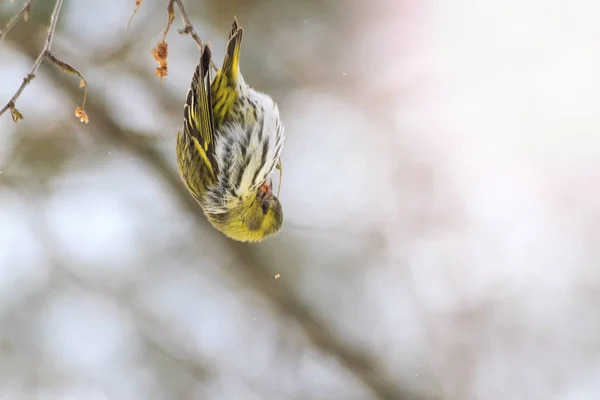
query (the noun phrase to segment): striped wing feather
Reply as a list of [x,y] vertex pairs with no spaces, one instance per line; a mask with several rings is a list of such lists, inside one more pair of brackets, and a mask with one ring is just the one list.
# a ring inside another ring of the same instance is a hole
[[202,159],[210,166],[213,171],[213,178],[216,167],[214,159],[214,121],[210,85],[210,68],[211,53],[209,47],[205,47],[202,53],[201,59],[193,77],[190,89],[188,92],[184,109],[184,130],[191,138],[197,151]]

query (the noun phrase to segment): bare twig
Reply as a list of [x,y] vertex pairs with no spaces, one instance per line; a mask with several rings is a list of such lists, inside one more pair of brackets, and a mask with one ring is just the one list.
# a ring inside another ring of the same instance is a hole
[[29,20],[28,19],[29,11],[35,0],[26,0],[23,5],[21,9],[7,24],[4,29],[0,30],[0,45],[7,34],[13,27],[18,21],[22,16],[25,21]]
[[[162,78],[168,75],[167,50],[168,46],[166,42],[166,37],[175,18],[174,6],[177,4],[184,27],[178,31],[181,35],[185,34],[191,37],[197,45],[201,53],[203,50],[205,45],[198,35],[190,21],[184,6],[182,0],[169,0],[167,7],[168,21],[163,33],[162,39],[158,44],[153,51],[153,56],[159,65],[156,70],[156,76]],[[217,67],[211,59],[210,64],[214,71],[217,71]]]
[[186,34],[192,37],[192,38],[196,43],[200,50],[203,50],[204,45],[202,41],[199,37],[193,26],[190,21],[186,11],[183,5],[182,0],[174,0],[179,10],[182,21],[184,25],[183,29],[179,30],[179,34]]
[[11,110],[15,109],[15,103],[22,93],[27,85],[34,79],[38,69],[46,57],[48,52],[50,51],[59,14],[62,6],[63,0],[57,0],[51,16],[50,27],[49,25],[48,33],[44,47],[38,56],[28,74],[23,80],[23,82],[15,94],[0,112],[0,116],[4,114],[7,110]]
[[280,173],[279,172],[280,179],[278,187],[277,197],[279,198],[280,197],[280,193],[282,181],[282,164],[281,159],[279,159],[277,164],[276,169],[278,169]]
[[[80,122],[88,122],[88,117],[84,110],[85,102],[87,95],[87,82],[80,72],[68,64],[56,58],[51,52],[52,43],[53,41],[58,19],[63,2],[63,0],[56,0],[55,6],[51,16],[48,32],[44,46],[27,75],[20,86],[17,91],[5,106],[0,111],[0,117],[9,109],[14,122],[18,122],[18,120],[23,119],[23,115],[16,109],[15,104],[17,100],[21,95],[25,89],[35,77],[35,75],[44,60],[47,60],[69,74],[75,74],[81,78],[80,87],[85,87],[85,91],[83,103],[81,108],[77,107],[75,113],[78,118],[80,118]],[[34,0],[32,0],[22,9],[27,12]]]
[[169,2],[167,6],[168,20],[167,25],[164,31],[163,32],[163,41],[165,40],[168,33],[173,22],[175,18],[174,11],[174,0],[169,0]]
[[[178,31],[181,34],[186,34],[192,37],[192,38],[196,43],[200,50],[202,51],[204,47],[204,43],[202,41],[199,37],[192,24],[183,5],[182,0],[174,0],[178,7],[180,14],[184,27]],[[214,71],[218,69],[214,63],[214,62],[211,58],[210,64]]]
[[128,31],[129,29],[130,24],[134,17],[137,13],[142,4],[142,0],[135,0],[135,6],[134,11],[133,11],[127,24],[126,30]]

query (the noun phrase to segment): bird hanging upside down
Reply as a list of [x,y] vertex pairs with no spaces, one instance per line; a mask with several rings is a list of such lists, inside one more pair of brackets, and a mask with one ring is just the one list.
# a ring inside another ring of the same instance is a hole
[[243,30],[234,19],[222,68],[218,70],[213,81],[210,74],[211,54],[208,46],[204,47],[188,93],[184,110],[184,128],[178,134],[176,147],[179,172],[187,188],[200,205],[208,219],[214,227],[232,239],[245,242],[258,242],[280,231],[283,223],[283,211],[280,201],[272,192],[272,183],[269,176],[278,165],[285,137],[277,106],[271,97],[255,90],[245,83],[239,68],[239,61]]

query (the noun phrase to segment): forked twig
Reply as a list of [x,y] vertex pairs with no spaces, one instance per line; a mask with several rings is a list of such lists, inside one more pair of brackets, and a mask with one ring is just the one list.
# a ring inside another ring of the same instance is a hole
[[[181,34],[186,34],[192,37],[192,38],[196,43],[200,50],[203,50],[204,44],[198,35],[190,21],[186,11],[183,5],[182,0],[175,0],[173,1],[177,4],[180,14],[184,27],[178,31]],[[170,0],[171,3],[173,0]]]
[[[176,3],[179,9],[183,24],[184,24],[184,28],[178,31],[181,34],[186,34],[192,37],[202,52],[204,45],[194,28],[190,21],[186,11],[183,5],[182,0],[175,0]],[[218,69],[211,57],[210,64],[212,69],[216,72]]]
[[[184,27],[178,31],[181,34],[186,34],[192,37],[193,41],[194,40],[202,53],[205,45],[199,37],[188,16],[184,6],[182,0],[169,0],[170,5],[173,1],[177,4]],[[212,59],[211,58],[210,64],[214,71],[216,72],[218,68],[217,68]]]
[[[153,50],[153,55],[155,59],[159,64],[156,70],[156,75],[162,79],[164,77],[168,75],[168,65],[167,61],[168,49],[168,45],[166,41],[166,37],[175,19],[175,5],[177,5],[184,26],[182,29],[178,30],[179,34],[184,34],[190,36],[197,45],[201,53],[205,46],[205,45],[198,35],[189,18],[183,4],[182,0],[169,0],[167,6],[167,11],[168,17],[167,24],[163,32],[163,36],[161,40]],[[217,72],[217,67],[211,59],[210,64],[213,70]]]
[[[80,122],[88,122],[88,117],[84,110],[85,102],[87,95],[87,82],[80,72],[68,64],[56,58],[51,52],[52,45],[59,15],[64,0],[56,0],[55,6],[51,16],[48,32],[44,46],[21,85],[13,96],[5,106],[0,111],[0,117],[9,109],[15,123],[24,118],[15,105],[17,100],[35,77],[38,70],[44,60],[47,60],[68,74],[74,74],[80,77],[80,87],[85,87],[84,99],[81,108],[77,107],[75,113],[78,118],[80,118]],[[8,30],[13,27],[16,20],[21,15],[28,12],[34,0],[30,0],[17,15],[7,26]],[[3,35],[8,31],[5,29]]]

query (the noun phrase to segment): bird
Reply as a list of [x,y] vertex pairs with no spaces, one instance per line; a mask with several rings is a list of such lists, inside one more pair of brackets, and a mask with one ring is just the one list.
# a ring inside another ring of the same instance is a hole
[[276,102],[268,95],[257,90],[247,84],[240,71],[240,53],[243,35],[243,29],[234,17],[222,66],[211,80],[211,51],[209,46],[204,46],[187,94],[184,110],[184,126],[177,132],[176,151],[178,171],[187,189],[196,200],[212,226],[233,240],[244,242],[259,242],[280,232],[283,224],[283,209],[280,201],[273,191],[270,176],[275,168],[280,168],[280,159],[285,139],[285,131]]

